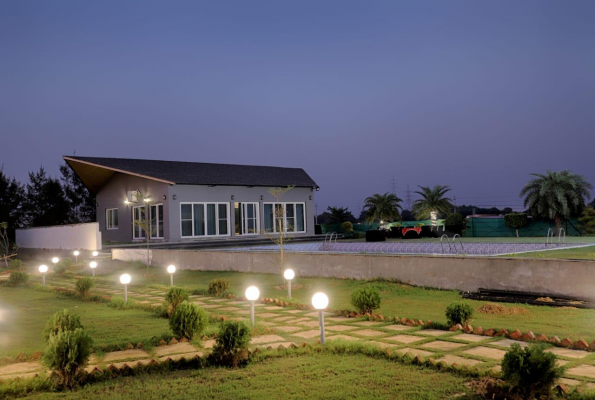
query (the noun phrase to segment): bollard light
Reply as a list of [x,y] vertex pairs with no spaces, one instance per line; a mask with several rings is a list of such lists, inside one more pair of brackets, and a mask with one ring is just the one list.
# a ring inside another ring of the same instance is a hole
[[320,337],[321,345],[325,343],[324,319],[324,314],[323,310],[326,309],[329,303],[329,300],[326,294],[319,292],[314,295],[312,299],[312,303],[315,309],[319,310],[319,319],[320,333]]
[[93,257],[97,257],[99,253],[97,252],[99,251],[93,251],[92,254]]
[[124,285],[124,302],[126,305],[127,301],[127,287],[128,285],[131,281],[131,276],[128,274],[122,274],[120,277],[120,283]]
[[259,298],[260,294],[260,293],[258,288],[254,286],[251,286],[246,289],[245,295],[246,297],[250,302],[250,314],[252,326],[254,329],[255,323],[255,316],[254,307],[255,309],[254,302]]
[[291,269],[288,269],[284,271],[284,278],[287,280],[288,284],[288,298],[291,298],[291,284],[292,278],[293,280],[295,276],[295,272]]
[[173,286],[173,275],[176,271],[176,267],[174,265],[170,265],[167,267],[167,271],[170,275],[170,286]]
[[45,286],[45,274],[47,273],[48,269],[47,265],[40,265],[38,269],[39,271],[42,275],[42,285]]
[[81,253],[77,250],[76,249],[73,253],[75,257],[75,263],[78,263],[78,257],[80,254]]
[[95,277],[95,271],[94,273],[96,266],[97,268],[97,262],[93,261],[89,265],[92,270],[92,276]]
[[59,262],[59,258],[57,257],[53,257],[51,261],[52,261],[53,264],[57,264]]

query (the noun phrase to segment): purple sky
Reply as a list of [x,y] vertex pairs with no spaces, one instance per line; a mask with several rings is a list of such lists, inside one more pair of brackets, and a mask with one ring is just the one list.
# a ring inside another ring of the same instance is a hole
[[372,193],[391,191],[392,176],[398,181],[398,195],[404,198],[406,186],[450,184],[458,203],[519,206],[518,192],[531,172],[566,169],[585,175],[595,185],[595,2],[591,0],[559,1],[321,1],[101,1],[4,1],[0,3],[0,159],[6,173],[24,181],[28,172],[42,165],[55,176],[63,154],[141,158],[302,167],[322,186],[316,198],[320,212],[328,205],[348,206],[352,210]]

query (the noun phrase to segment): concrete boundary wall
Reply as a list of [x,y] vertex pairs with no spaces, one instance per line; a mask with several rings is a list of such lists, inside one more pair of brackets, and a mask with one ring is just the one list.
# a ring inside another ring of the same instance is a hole
[[28,249],[45,249],[84,250],[101,250],[102,240],[98,222],[30,228],[16,230],[16,242],[21,248]]
[[[476,291],[480,288],[510,290],[574,297],[595,300],[595,262],[548,259],[497,258],[493,257],[456,257],[389,255],[375,255],[324,253],[288,253],[288,263],[296,272],[296,276],[366,279],[378,278],[397,279],[410,284],[435,288],[469,291]],[[277,273],[274,263],[277,253],[252,251],[240,252],[232,251],[160,250],[151,250],[153,264],[165,266],[173,263],[180,269],[212,271],[230,271],[264,273]],[[146,253],[136,250],[112,249],[112,258],[126,261],[144,260]]]

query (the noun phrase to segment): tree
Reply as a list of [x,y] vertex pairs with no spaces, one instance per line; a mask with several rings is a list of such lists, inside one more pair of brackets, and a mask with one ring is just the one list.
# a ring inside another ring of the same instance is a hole
[[42,166],[37,173],[31,172],[29,176],[30,181],[27,185],[27,190],[23,207],[26,217],[27,224],[30,226],[46,226],[67,224],[69,220],[69,205],[59,180],[47,176]]
[[556,172],[547,170],[545,174],[530,174],[536,178],[530,180],[523,188],[519,195],[524,198],[524,206],[529,208],[534,216],[538,216],[552,219],[556,227],[556,235],[560,232],[563,220],[567,219],[582,212],[585,206],[585,200],[590,198],[590,190],[594,187],[581,175],[575,174],[567,170]]
[[12,242],[11,242],[8,231],[8,226],[9,226],[7,222],[0,222],[0,260],[4,260],[6,268],[10,267],[9,266],[9,262],[12,258],[16,257],[18,250],[18,245]]
[[334,207],[328,206],[327,210],[329,214],[329,223],[340,223],[348,221],[354,223],[355,219],[351,212],[347,208],[339,207]]
[[134,225],[139,227],[144,233],[146,241],[146,265],[147,269],[146,274],[148,277],[149,273],[149,268],[151,263],[150,250],[150,238],[152,234],[152,228],[155,223],[155,219],[150,218],[150,209],[151,205],[155,203],[150,197],[147,193],[143,193],[138,191],[138,196],[137,200],[145,205],[144,208],[139,209],[141,214],[139,219],[133,218]]
[[388,192],[384,194],[375,194],[365,199],[364,209],[366,212],[366,222],[371,223],[377,220],[390,222],[401,219],[399,212],[402,208],[400,204],[402,200],[394,194]]
[[595,209],[590,205],[585,208],[579,220],[581,233],[584,235],[595,235]]
[[0,168],[0,222],[6,222],[8,227],[7,230],[8,238],[14,241],[15,237],[15,229],[23,227],[25,222],[24,217],[23,202],[25,198],[25,191],[23,187],[16,179],[7,177],[4,173],[2,168]]
[[[288,226],[284,226],[284,209],[281,205],[275,204],[273,206],[273,213],[274,223],[276,226],[277,233],[275,235],[271,232],[263,231],[269,238],[274,243],[279,247],[279,256],[276,261],[277,267],[282,275],[285,268],[285,259],[284,244],[290,240],[287,232],[293,230]],[[280,187],[273,188],[269,188],[268,192],[275,198],[275,203],[279,203],[283,196],[295,186],[289,186],[284,188]]]
[[68,217],[70,223],[79,223],[92,222],[96,220],[96,203],[95,196],[91,195],[87,188],[75,172],[71,169],[67,163],[64,163],[60,168],[62,184],[65,196],[69,204],[70,210]]
[[415,219],[413,213],[409,210],[406,209],[401,212],[401,217],[403,221],[410,221]]
[[519,230],[527,225],[529,221],[525,213],[509,213],[504,216],[504,222],[507,228],[511,229],[515,229],[517,238],[519,236]]
[[436,215],[442,215],[450,213],[453,208],[450,198],[445,197],[446,193],[450,191],[450,187],[442,185],[436,185],[431,188],[429,187],[419,186],[420,191],[415,191],[415,193],[421,196],[421,199],[415,200],[412,210],[418,220],[428,219],[432,217],[432,213],[436,213]]

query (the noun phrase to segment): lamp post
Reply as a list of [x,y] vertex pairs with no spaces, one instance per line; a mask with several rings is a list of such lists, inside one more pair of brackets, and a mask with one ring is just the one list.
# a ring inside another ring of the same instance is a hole
[[95,271],[94,273],[96,266],[97,268],[97,262],[93,261],[92,261],[89,266],[90,266],[90,267],[92,271],[92,276],[95,277]]
[[42,275],[42,285],[45,286],[45,275],[48,270],[48,269],[47,265],[40,265],[38,269],[39,271]]
[[122,274],[120,277],[120,283],[124,285],[124,302],[126,305],[127,301],[127,287],[128,285],[131,281],[131,276],[128,274]]
[[80,254],[81,253],[77,250],[76,249],[73,253],[75,257],[75,263],[78,263],[78,257]]
[[325,343],[324,319],[323,309],[326,309],[329,303],[329,300],[326,294],[319,292],[314,295],[312,299],[312,303],[315,309],[319,311],[320,340],[321,344]]
[[98,255],[98,251],[93,251],[92,254],[93,257],[97,257]]
[[53,257],[52,260],[51,260],[54,265],[54,266],[59,262],[59,258],[57,257]]
[[250,316],[253,329],[255,325],[255,310],[254,312],[255,307],[254,303],[259,297],[260,293],[258,288],[254,286],[251,286],[246,289],[245,295],[246,297],[250,302]]
[[291,284],[292,278],[293,280],[295,276],[295,272],[291,269],[288,269],[284,271],[284,278],[287,280],[288,284],[288,298],[291,298]]
[[176,271],[176,267],[174,265],[170,265],[167,267],[167,271],[170,275],[170,286],[173,286],[173,275]]

